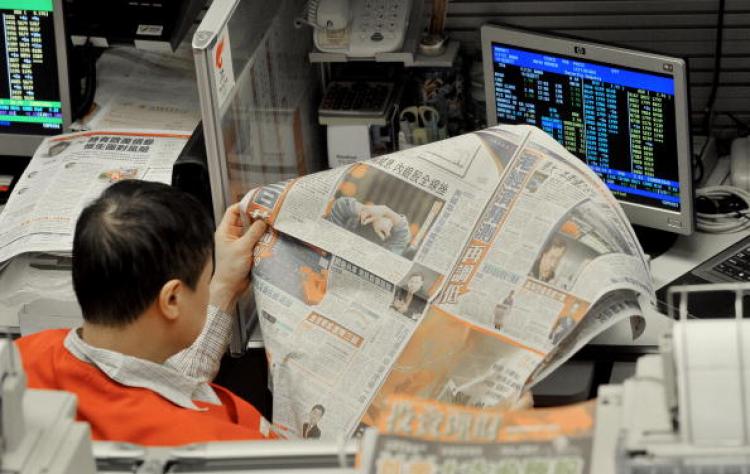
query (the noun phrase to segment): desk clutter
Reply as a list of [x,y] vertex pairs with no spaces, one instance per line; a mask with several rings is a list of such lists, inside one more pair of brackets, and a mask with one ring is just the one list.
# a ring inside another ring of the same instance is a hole
[[447,138],[447,129],[445,123],[441,121],[440,115],[435,108],[428,106],[411,106],[401,110],[399,124],[399,139],[398,144],[399,150],[404,150],[412,147],[426,144],[435,141]]
[[445,70],[429,69],[396,73],[397,78],[388,81],[334,80],[329,83],[318,108],[318,122],[326,127],[328,163],[331,168],[372,158],[388,153],[434,142],[466,131],[464,116],[464,80],[460,68],[449,68]]

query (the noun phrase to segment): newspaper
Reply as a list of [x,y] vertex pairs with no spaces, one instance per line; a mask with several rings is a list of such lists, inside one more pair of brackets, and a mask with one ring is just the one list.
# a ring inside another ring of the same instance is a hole
[[416,473],[423,474],[454,473],[554,473],[581,474],[590,472],[594,441],[596,401],[591,401],[565,407],[514,411],[479,409],[400,397],[389,398],[387,411],[378,421],[376,430],[368,430],[361,445],[360,465],[364,473],[383,474]]
[[101,130],[60,135],[45,140],[36,151],[32,159],[16,185],[0,217],[0,264],[4,265],[12,258],[22,253],[36,252],[47,253],[70,253],[76,221],[83,208],[113,182],[130,178],[171,183],[172,167],[190,136],[182,132],[148,132],[113,130]]
[[603,182],[586,166],[538,128],[523,125],[497,127],[414,148],[364,162],[252,190],[241,200],[245,216],[265,219],[272,227],[256,248],[253,287],[269,363],[274,399],[274,422],[285,436],[326,438],[352,434],[377,420],[389,396],[395,394],[475,407],[491,407],[516,399],[593,337],[614,323],[631,317],[634,338],[644,329],[640,305],[653,303],[654,293],[646,259],[625,215]]

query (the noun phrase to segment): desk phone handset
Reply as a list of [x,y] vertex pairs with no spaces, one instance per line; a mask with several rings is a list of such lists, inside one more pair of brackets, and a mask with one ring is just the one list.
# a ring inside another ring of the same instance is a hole
[[397,51],[402,47],[410,16],[411,0],[311,0],[309,6],[309,21],[317,26],[314,31],[314,41],[317,49],[323,52],[340,53],[350,57],[371,57],[378,53]]

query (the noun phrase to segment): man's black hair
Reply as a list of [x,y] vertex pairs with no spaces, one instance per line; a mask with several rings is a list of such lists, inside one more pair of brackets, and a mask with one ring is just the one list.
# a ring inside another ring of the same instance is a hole
[[132,180],[124,180],[110,186],[101,196],[83,210],[76,224],[73,246],[73,264],[72,273],[74,289],[86,322],[111,326],[122,326],[131,323],[154,302],[164,284],[173,279],[178,279],[194,290],[205,266],[213,254],[213,224],[204,206],[195,197],[165,184]]
[[321,412],[321,416],[323,416],[325,413],[325,409],[321,404],[317,404],[312,407],[311,411],[317,409]]

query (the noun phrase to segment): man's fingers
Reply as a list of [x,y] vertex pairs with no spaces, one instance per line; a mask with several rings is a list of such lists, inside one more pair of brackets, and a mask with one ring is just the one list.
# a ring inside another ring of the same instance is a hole
[[250,227],[244,235],[240,239],[244,247],[247,247],[250,251],[267,230],[267,226],[265,222],[260,220],[256,220]]
[[227,208],[217,228],[217,233],[226,233],[233,227],[240,226],[242,225],[240,213],[240,203],[235,203]]
[[520,410],[529,409],[533,408],[533,396],[530,391],[527,391],[514,403],[510,406],[510,410]]

